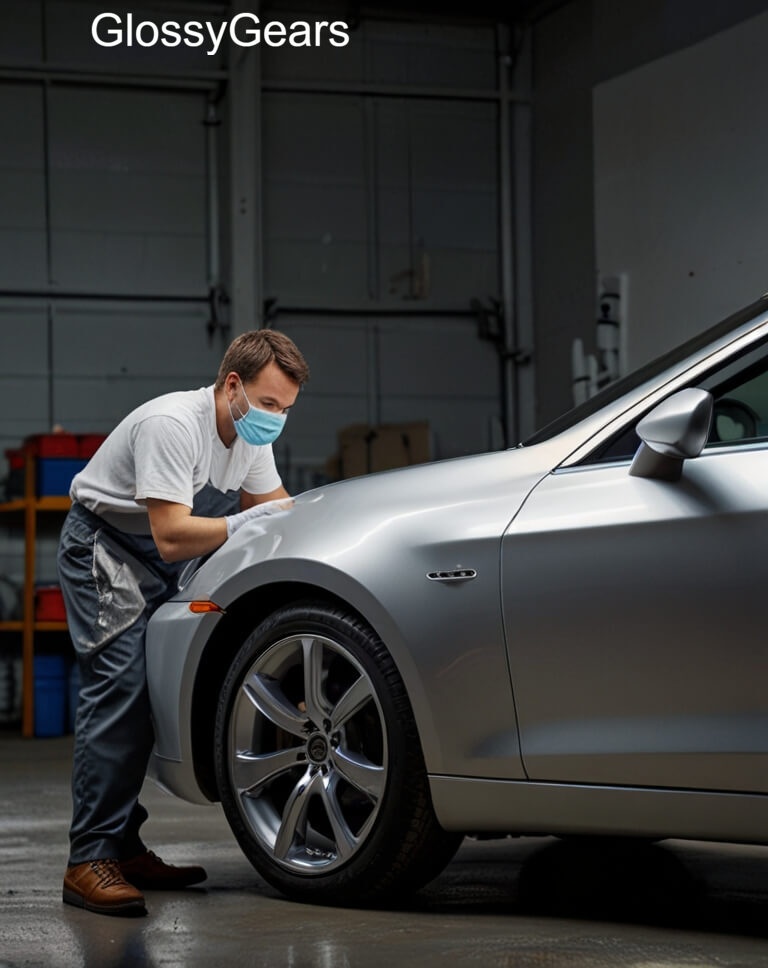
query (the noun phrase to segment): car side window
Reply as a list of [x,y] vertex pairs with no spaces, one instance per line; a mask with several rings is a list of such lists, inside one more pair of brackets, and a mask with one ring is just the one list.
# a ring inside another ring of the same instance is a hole
[[711,392],[714,397],[714,412],[713,423],[707,446],[729,444],[748,443],[768,438],[768,356],[763,349],[761,358],[752,359],[749,365],[734,372],[734,364],[702,381],[698,386]]
[[[706,447],[747,444],[768,439],[768,343],[764,343],[712,371],[692,385],[712,392],[714,399],[714,413],[712,426]],[[620,432],[585,460],[584,464],[605,463],[632,459],[640,443],[634,424]]]

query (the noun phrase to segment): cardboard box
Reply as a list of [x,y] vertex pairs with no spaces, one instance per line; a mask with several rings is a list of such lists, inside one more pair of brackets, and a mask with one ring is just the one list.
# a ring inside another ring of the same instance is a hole
[[431,453],[428,422],[383,425],[377,428],[370,445],[371,470],[376,471],[413,465],[429,461]]
[[370,472],[369,445],[364,437],[349,439],[340,445],[340,472],[343,479],[360,476]]
[[364,439],[371,431],[372,427],[368,424],[353,424],[340,429],[337,433],[337,438],[340,448],[345,444]]
[[332,482],[342,479],[341,459],[339,454],[335,454],[326,460],[324,467],[324,473],[327,479]]
[[375,472],[427,462],[431,459],[430,431],[428,421],[400,424],[384,424],[376,426],[362,425],[352,425],[339,431],[339,455],[341,476],[345,479]]

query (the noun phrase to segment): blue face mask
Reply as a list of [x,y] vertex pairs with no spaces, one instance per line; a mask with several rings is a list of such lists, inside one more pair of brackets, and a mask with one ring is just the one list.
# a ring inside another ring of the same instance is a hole
[[261,446],[269,444],[276,440],[285,425],[286,415],[258,409],[251,404],[241,382],[241,388],[249,407],[248,411],[244,415],[236,404],[240,417],[236,419],[230,403],[230,410],[237,435],[250,445]]

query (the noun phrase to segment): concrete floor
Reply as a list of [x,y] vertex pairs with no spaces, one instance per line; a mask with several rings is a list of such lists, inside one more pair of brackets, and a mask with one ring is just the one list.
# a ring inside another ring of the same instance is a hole
[[534,838],[479,843],[469,839],[441,878],[397,909],[353,911],[295,904],[281,898],[261,880],[239,851],[218,807],[200,808],[178,801],[148,783],[143,800],[152,814],[143,831],[150,846],[169,861],[204,863],[210,876],[204,886],[173,893],[147,892],[148,917],[124,919],[92,914],[61,904],[61,882],[66,859],[69,804],[68,777],[72,738],[25,741],[12,734],[0,739],[0,968],[28,966],[115,968],[222,966],[313,968],[498,966],[502,968],[596,968],[618,965],[640,968],[768,966],[768,848],[674,842],[630,847]]

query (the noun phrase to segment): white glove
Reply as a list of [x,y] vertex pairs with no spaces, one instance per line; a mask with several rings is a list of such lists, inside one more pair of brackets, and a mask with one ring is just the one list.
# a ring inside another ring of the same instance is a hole
[[255,505],[243,511],[225,517],[227,529],[227,537],[231,538],[234,533],[247,522],[260,517],[273,514],[283,510],[287,510],[293,506],[293,499],[280,499]]

